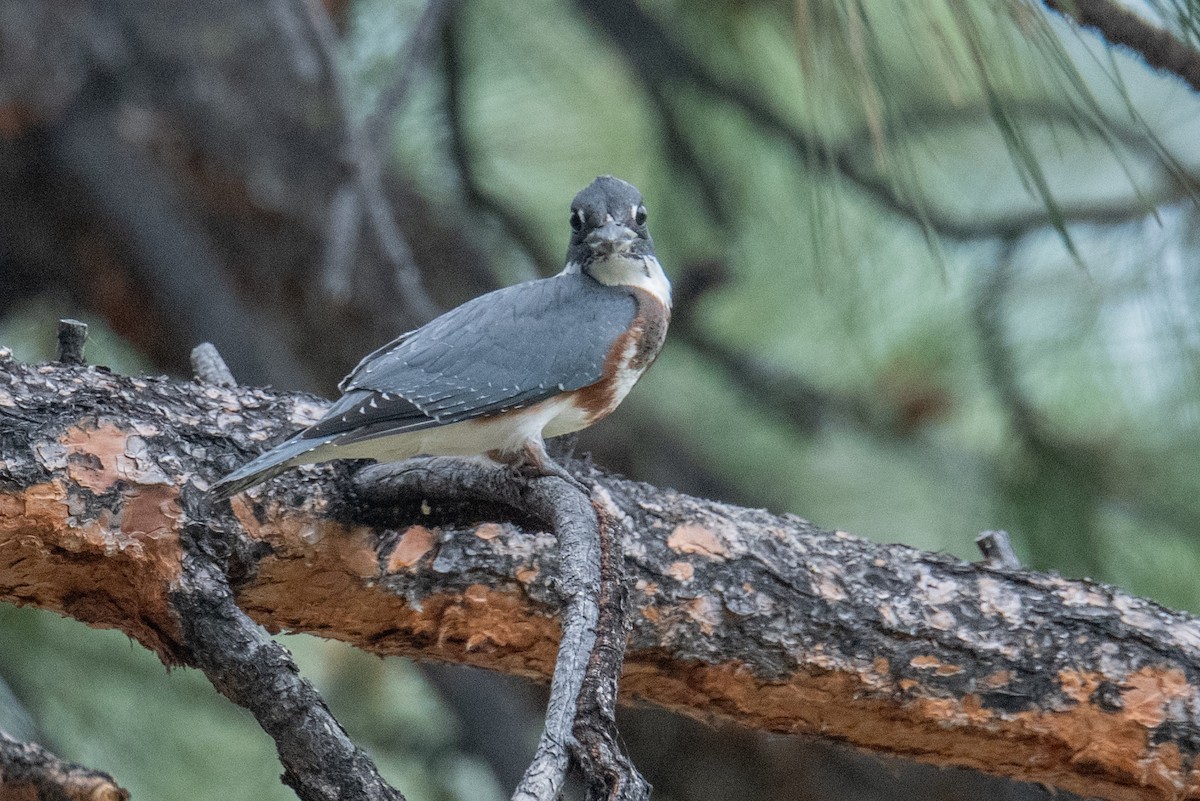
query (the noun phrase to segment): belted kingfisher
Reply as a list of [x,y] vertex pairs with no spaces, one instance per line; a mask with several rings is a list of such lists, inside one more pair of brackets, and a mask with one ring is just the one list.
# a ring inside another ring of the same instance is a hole
[[568,476],[546,453],[543,439],[585,429],[613,411],[657,356],[665,338],[671,310],[670,284],[656,257],[641,193],[633,185],[611,176],[599,176],[573,199],[569,220],[571,233],[564,270],[554,277],[522,283],[477,297],[367,355],[339,385],[343,395],[320,421],[213,484],[209,493],[223,499],[264,481],[293,466],[349,457],[395,463],[418,455],[483,456],[538,473]]

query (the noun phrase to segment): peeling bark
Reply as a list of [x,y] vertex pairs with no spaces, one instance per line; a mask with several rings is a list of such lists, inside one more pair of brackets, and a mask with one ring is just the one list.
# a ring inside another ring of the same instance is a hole
[[[630,482],[575,463],[572,473],[605,489],[612,509],[633,534],[624,545],[633,625],[621,687],[624,695],[698,717],[721,717],[769,731],[815,735],[942,765],[958,765],[1111,799],[1200,798],[1200,621],[1101,584],[958,560],[818,529],[799,518],[734,507]],[[122,378],[95,367],[0,364],[0,599],[57,610],[97,626],[120,628],[172,663],[187,651],[170,597],[180,587],[183,528],[199,523],[231,543],[224,554],[240,607],[269,630],[305,631],[346,641],[373,652],[471,664],[544,680],[552,673],[557,642],[554,540],[495,504],[418,498],[387,510],[356,500],[347,463],[300,469],[189,521],[182,510],[200,510],[206,483],[319,414],[324,404],[310,397],[151,378]]]

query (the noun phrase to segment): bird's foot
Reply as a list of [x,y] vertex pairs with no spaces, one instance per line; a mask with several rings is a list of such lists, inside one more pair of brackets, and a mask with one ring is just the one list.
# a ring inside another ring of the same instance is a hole
[[494,452],[489,454],[494,460],[504,463],[514,475],[525,478],[553,476],[561,479],[587,496],[591,496],[591,489],[550,457],[541,443],[529,442],[517,454],[499,454]]

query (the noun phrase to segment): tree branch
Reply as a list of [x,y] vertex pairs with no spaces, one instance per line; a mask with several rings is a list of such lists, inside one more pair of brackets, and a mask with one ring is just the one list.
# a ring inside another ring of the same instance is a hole
[[250,711],[275,744],[284,770],[282,781],[296,792],[301,801],[405,801],[404,796],[384,781],[370,758],[354,745],[315,689],[301,677],[288,649],[277,643],[236,604],[227,577],[227,567],[222,565],[237,548],[225,548],[220,535],[197,524],[186,527],[181,538],[183,553],[181,574],[169,597],[178,618],[185,663],[202,670],[216,689],[227,698]]
[[1191,86],[1193,90],[1200,91],[1200,51],[1167,30],[1156,26],[1112,0],[1044,0],[1045,6],[1083,27],[1093,29],[1111,44],[1128,48],[1141,56],[1153,68],[1174,74]]
[[395,465],[380,465],[360,471],[354,482],[360,494],[372,503],[389,505],[408,503],[415,497],[460,500],[466,496],[506,505],[518,513],[533,515],[553,531],[558,542],[558,564],[553,586],[563,602],[562,633],[554,668],[545,725],[534,758],[513,795],[514,801],[555,801],[561,794],[569,753],[582,768],[590,801],[641,801],[649,797],[650,787],[621,753],[616,740],[615,706],[630,617],[622,560],[620,523],[600,505],[561,479],[550,477],[520,482],[508,473],[471,462],[453,459],[419,459]]
[[60,799],[64,801],[128,801],[129,793],[118,785],[108,774],[62,760],[37,744],[19,742],[0,730],[0,798],[17,800],[24,799]]
[[[800,519],[710,502],[624,480],[575,464],[575,476],[602,485],[630,536],[623,545],[633,623],[622,684],[623,694],[697,717],[717,716],[769,731],[816,735],[940,765],[964,766],[1114,800],[1200,798],[1195,762],[1200,743],[1200,621],[1104,585],[959,560],[820,530]],[[186,536],[198,524],[232,544],[231,575],[237,605],[268,630],[306,631],[343,640],[368,650],[477,665],[543,680],[552,674],[558,636],[553,538],[496,503],[416,497],[388,509],[353,499],[346,462],[295,471],[196,520],[188,498],[235,464],[320,414],[324,403],[305,396],[109,374],[98,367],[0,365],[0,599],[50,608],[97,626],[118,627],[172,662],[187,656],[188,638],[171,598],[185,580]]]

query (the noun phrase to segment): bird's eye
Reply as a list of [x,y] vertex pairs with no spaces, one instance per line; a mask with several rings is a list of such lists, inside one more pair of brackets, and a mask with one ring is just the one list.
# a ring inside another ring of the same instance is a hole
[[581,208],[572,211],[570,218],[570,226],[576,233],[582,230],[584,223],[584,213]]
[[639,205],[635,212],[634,218],[637,225],[645,225],[647,218],[647,212],[644,206]]

